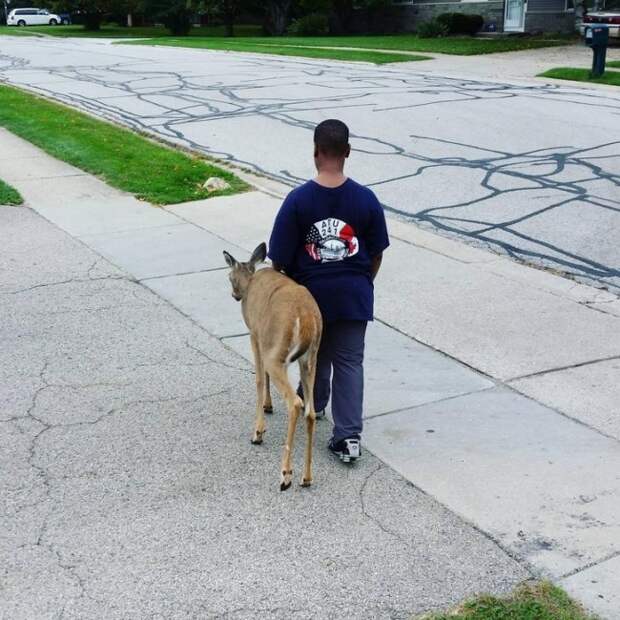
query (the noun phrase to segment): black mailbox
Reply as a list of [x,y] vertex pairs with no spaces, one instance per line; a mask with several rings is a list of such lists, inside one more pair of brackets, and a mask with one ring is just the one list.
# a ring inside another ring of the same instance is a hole
[[608,26],[600,24],[594,24],[587,27],[585,31],[585,42],[593,51],[593,60],[591,74],[592,79],[602,76],[605,70],[606,51],[609,37],[609,30]]
[[587,28],[586,33],[586,44],[591,47],[607,46],[609,38],[609,28],[605,25],[594,25]]

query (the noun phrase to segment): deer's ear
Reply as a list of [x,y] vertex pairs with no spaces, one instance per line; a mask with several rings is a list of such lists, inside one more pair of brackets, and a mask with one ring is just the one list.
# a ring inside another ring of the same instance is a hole
[[238,262],[232,255],[225,251],[223,251],[223,253],[225,260],[229,267],[234,268],[238,263]]
[[261,263],[265,260],[267,253],[267,248],[266,243],[263,242],[255,249],[249,261],[252,266],[256,265],[257,263]]

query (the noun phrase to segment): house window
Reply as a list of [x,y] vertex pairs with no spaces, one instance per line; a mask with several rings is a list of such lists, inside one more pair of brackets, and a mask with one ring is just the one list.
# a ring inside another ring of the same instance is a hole
[[575,10],[575,0],[565,0],[565,12],[574,12]]

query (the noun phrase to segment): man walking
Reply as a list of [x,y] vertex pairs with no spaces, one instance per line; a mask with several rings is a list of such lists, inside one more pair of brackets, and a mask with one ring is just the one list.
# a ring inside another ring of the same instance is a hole
[[320,308],[324,323],[322,343],[319,351],[314,394],[316,412],[324,411],[331,396],[334,427],[329,449],[345,463],[360,458],[363,408],[363,364],[366,326],[373,318],[374,291],[373,282],[380,268],[383,252],[389,245],[384,212],[373,191],[344,176],[344,164],[350,154],[349,129],[340,120],[326,120],[316,127],[314,135],[314,158],[318,176],[294,190],[287,196],[276,218],[269,246],[269,255],[275,269],[283,272],[310,290]]

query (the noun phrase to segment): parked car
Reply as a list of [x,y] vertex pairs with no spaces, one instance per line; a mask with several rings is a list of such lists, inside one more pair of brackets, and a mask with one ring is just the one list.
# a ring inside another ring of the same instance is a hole
[[603,4],[603,8],[593,10],[584,15],[580,27],[580,33],[584,36],[586,28],[594,24],[601,24],[609,26],[609,39],[620,40],[620,0],[608,0]]
[[9,14],[7,20],[7,26],[44,25],[57,25],[63,23],[61,18],[59,15],[51,13],[47,9],[31,8],[21,8],[17,9],[13,9]]

